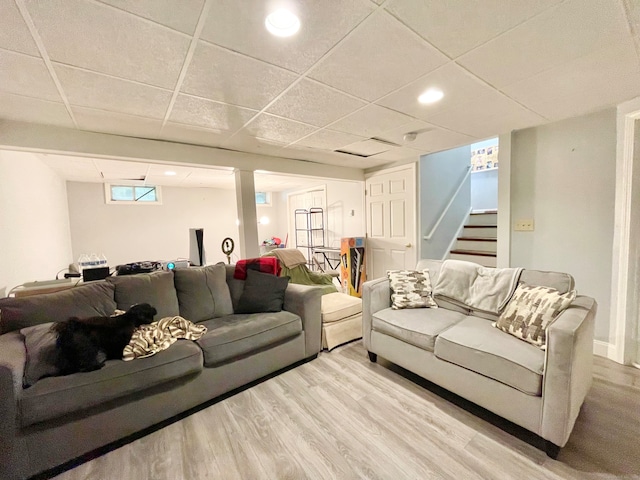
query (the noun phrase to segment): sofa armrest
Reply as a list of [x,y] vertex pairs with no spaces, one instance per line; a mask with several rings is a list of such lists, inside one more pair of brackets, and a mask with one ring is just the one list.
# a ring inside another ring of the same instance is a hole
[[578,296],[574,301],[547,329],[547,348],[544,373],[541,436],[561,447],[565,445],[570,435],[581,406],[592,383],[594,325],[597,308],[597,303],[592,297]]
[[368,351],[370,348],[370,343],[372,323],[372,318],[373,314],[391,306],[391,291],[389,282],[387,278],[380,278],[368,281],[363,284],[363,295],[362,293],[363,307],[362,315],[363,321],[363,342],[364,346]]
[[0,336],[0,478],[14,478],[17,459],[20,454],[25,455],[24,451],[16,445],[16,439],[18,427],[17,410],[18,399],[22,390],[22,382],[26,357],[26,352],[22,335],[15,331]]
[[286,289],[284,303],[284,310],[297,314],[302,319],[302,323],[305,334],[305,357],[310,357],[319,353],[321,349],[322,322],[321,315],[321,305],[322,289],[318,287],[295,284],[290,283]]

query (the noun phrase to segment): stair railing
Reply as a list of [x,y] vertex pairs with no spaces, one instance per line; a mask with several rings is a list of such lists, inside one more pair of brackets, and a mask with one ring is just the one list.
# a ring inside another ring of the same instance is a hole
[[471,171],[471,164],[467,168],[466,174],[458,186],[455,192],[444,209],[437,221],[431,230],[428,235],[423,236],[423,240],[430,240],[439,226],[442,221],[462,188],[464,184],[470,175]]

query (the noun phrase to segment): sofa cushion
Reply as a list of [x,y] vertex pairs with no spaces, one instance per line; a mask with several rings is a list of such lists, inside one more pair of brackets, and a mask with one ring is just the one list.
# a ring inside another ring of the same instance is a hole
[[229,288],[226,281],[226,271],[224,263],[202,267],[179,268],[174,271],[174,280],[179,306],[180,316],[194,322],[198,322],[227,315],[234,313]]
[[425,350],[433,351],[436,338],[440,334],[465,318],[464,314],[444,309],[417,309],[395,310],[390,307],[374,313],[372,320],[372,329],[398,339]]
[[278,277],[272,274],[264,273],[251,269],[246,272],[246,278],[244,288],[235,311],[237,313],[245,313],[278,312],[282,310],[284,301],[285,292],[289,282],[289,277]]
[[576,296],[575,289],[562,295],[556,289],[538,286],[533,286],[521,283],[517,288],[512,298],[494,326],[499,329],[529,343],[541,347],[546,346],[546,328],[556,319],[559,314],[569,306]]
[[20,332],[24,338],[26,357],[25,367],[23,377],[23,387],[26,388],[32,386],[40,379],[44,377],[57,375],[59,372],[56,362],[58,357],[58,351],[56,348],[57,334],[51,330],[52,323],[47,323],[21,329]]
[[439,358],[498,381],[530,395],[540,396],[542,389],[542,380],[545,356],[543,351],[536,347],[521,341],[492,327],[491,322],[478,317],[469,316],[451,328],[444,332],[436,338],[434,353]]
[[205,366],[213,366],[236,359],[268,346],[298,335],[302,332],[302,323],[299,316],[286,311],[269,313],[245,314],[236,314],[201,322],[209,331],[196,342],[203,349]]
[[393,309],[417,308],[438,308],[434,300],[432,294],[433,292],[428,268],[424,270],[388,270],[387,275],[389,279],[392,292],[391,297]]
[[558,290],[562,294],[566,293],[574,289],[575,285],[574,279],[570,274],[558,272],[554,272],[524,269],[521,275],[520,281],[527,284],[532,285],[544,286]]
[[116,305],[114,298],[114,286],[104,281],[98,281],[85,284],[66,290],[54,293],[15,298],[9,297],[0,299],[0,332],[4,333],[15,330],[44,323],[64,321],[73,316],[84,318],[96,316],[109,316],[114,312]]
[[23,427],[93,407],[109,401],[200,372],[202,368],[202,351],[193,341],[180,340],[166,350],[149,357],[127,362],[120,360],[108,360],[102,369],[90,372],[84,372],[63,376],[43,378],[30,388],[24,390],[20,400],[20,420]]
[[321,313],[322,323],[328,323],[337,321],[358,314],[362,312],[362,300],[363,299],[338,292],[335,292],[326,294],[321,297]]
[[167,271],[163,272],[157,272],[122,276],[108,277],[107,281],[111,283],[115,286],[115,298],[118,308],[127,311],[133,304],[140,303],[148,303],[156,308],[157,312],[155,320],[167,317],[171,317],[179,315],[179,305],[176,290],[174,286],[174,275],[173,271]]

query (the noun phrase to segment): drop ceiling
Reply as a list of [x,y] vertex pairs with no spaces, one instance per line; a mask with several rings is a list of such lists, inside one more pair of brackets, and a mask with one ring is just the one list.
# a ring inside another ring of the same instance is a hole
[[[465,144],[512,131],[610,107],[640,95],[640,5],[637,0],[523,0],[471,2],[467,0],[287,0],[302,22],[299,33],[289,38],[274,37],[263,28],[266,14],[281,3],[277,0],[0,0],[0,119],[39,123],[95,132],[174,141],[365,169]],[[440,103],[419,105],[417,96],[429,87],[438,87],[446,94]],[[404,137],[407,132],[419,132],[412,142]]]

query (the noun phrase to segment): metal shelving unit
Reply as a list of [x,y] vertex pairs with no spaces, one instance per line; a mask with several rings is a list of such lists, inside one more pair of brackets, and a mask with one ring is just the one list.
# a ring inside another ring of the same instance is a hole
[[317,268],[317,264],[314,261],[314,249],[318,247],[325,247],[324,210],[316,206],[309,209],[297,209],[294,211],[295,217],[295,236],[296,248],[306,251],[305,257],[307,258],[307,266],[312,270]]

